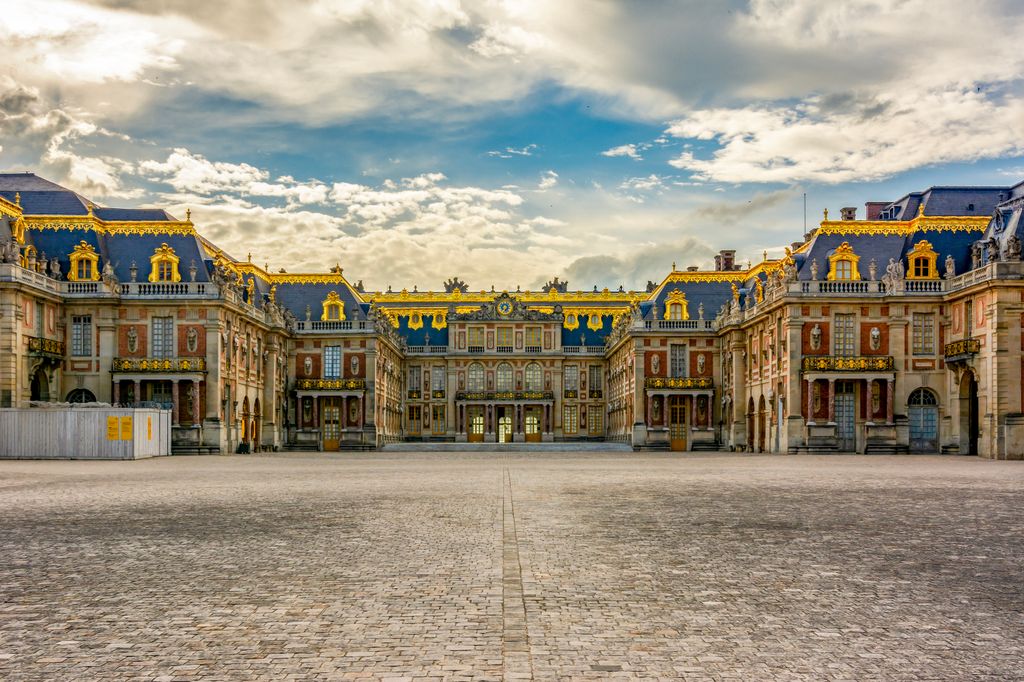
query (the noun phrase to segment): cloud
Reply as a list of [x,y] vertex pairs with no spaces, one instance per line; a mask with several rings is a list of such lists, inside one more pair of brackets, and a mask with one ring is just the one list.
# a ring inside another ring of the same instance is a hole
[[632,177],[622,182],[619,186],[620,189],[638,191],[648,191],[664,190],[666,186],[663,178],[655,174],[650,174],[649,176],[643,177]]
[[626,144],[614,147],[601,152],[602,156],[613,157],[628,157],[638,161],[643,159],[638,150],[638,145],[634,144]]
[[965,161],[1024,153],[1024,100],[1009,96],[997,102],[972,88],[955,87],[926,91],[919,90],[871,100],[866,106],[887,112],[882,115],[865,114],[865,105],[853,102],[842,108],[827,107],[821,97],[809,98],[796,106],[774,105],[698,111],[674,123],[667,132],[677,138],[714,141],[718,148],[709,156],[701,159],[692,152],[683,152],[669,163],[674,167],[692,172],[694,179],[730,182],[809,182],[830,183],[877,180],[924,165],[955,161]]
[[508,147],[502,151],[490,151],[486,153],[489,156],[507,159],[516,156],[522,156],[527,157],[532,156],[539,146],[531,143],[521,148]]
[[558,184],[558,174],[552,170],[547,170],[542,174],[541,179],[538,185],[538,190],[543,192],[554,187]]
[[681,239],[668,242],[642,244],[625,248],[615,254],[588,255],[575,260],[566,268],[566,277],[572,282],[589,282],[608,283],[612,288],[622,284],[629,288],[642,287],[648,279],[659,283],[670,269],[671,260],[675,258],[687,264],[709,266],[716,251],[703,241],[692,236]]

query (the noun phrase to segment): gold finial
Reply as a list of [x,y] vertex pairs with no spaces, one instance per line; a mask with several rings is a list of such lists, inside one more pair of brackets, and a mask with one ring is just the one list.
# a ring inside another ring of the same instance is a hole
[[89,217],[93,216],[94,208],[94,206],[91,202],[87,204],[87,211]]
[[191,222],[191,209],[187,207],[186,212],[186,220],[187,222]]
[[14,204],[20,207],[20,203],[21,199],[20,192],[16,192]]
[[924,211],[925,209],[923,201],[920,205],[919,203],[918,215],[919,217],[923,217],[924,215]]
[[247,256],[247,259],[251,264],[252,260],[252,255],[250,251]]
[[672,263],[672,271],[676,271],[676,263],[674,260]]
[[824,221],[828,221],[828,210],[826,207],[824,210]]
[[264,269],[264,271],[269,273],[269,263],[267,262],[265,262]]
[[767,261],[768,260],[767,255],[767,250],[764,250],[763,253],[763,261]]

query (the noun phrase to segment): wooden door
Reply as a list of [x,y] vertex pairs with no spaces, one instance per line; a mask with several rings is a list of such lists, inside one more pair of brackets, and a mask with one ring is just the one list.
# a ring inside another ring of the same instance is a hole
[[685,451],[687,448],[687,423],[686,404],[684,396],[669,396],[669,426],[670,448],[674,451]]
[[525,438],[526,442],[541,442],[541,434],[540,430],[541,412],[542,408],[534,407],[525,408],[524,428],[525,426]]
[[467,407],[468,442],[483,442],[485,426],[483,407]]
[[339,450],[341,429],[341,399],[337,397],[325,397],[321,399],[321,429],[323,445],[322,446],[325,451],[335,451]]

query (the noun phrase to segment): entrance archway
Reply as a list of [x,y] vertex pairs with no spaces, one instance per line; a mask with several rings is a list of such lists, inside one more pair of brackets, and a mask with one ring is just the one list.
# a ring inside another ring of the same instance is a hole
[[766,449],[766,435],[767,409],[765,400],[763,394],[759,399],[757,415],[757,443],[756,452],[764,452]]
[[960,452],[965,454],[978,455],[978,444],[980,428],[979,420],[978,387],[974,373],[967,370],[961,378],[959,391],[960,405]]
[[49,381],[45,371],[41,366],[33,374],[31,385],[30,399],[33,401],[50,401]]

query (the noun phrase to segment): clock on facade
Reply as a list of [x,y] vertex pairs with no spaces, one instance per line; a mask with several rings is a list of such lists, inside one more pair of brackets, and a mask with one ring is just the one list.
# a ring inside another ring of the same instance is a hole
[[502,300],[497,306],[497,312],[502,315],[505,316],[509,315],[512,311],[512,303],[507,300]]

